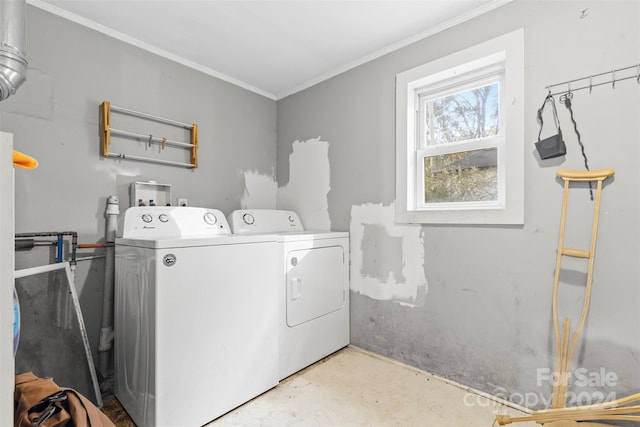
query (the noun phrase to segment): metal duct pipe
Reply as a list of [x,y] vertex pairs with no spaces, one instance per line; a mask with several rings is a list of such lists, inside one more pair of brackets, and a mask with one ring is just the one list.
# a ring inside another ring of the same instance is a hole
[[25,7],[26,3],[25,0],[0,0],[0,101],[4,100],[15,93],[19,86],[23,83],[26,78],[27,67],[26,52]]

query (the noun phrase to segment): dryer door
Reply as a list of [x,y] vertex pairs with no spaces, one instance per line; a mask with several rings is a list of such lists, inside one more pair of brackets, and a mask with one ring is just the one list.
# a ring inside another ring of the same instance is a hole
[[287,253],[286,294],[286,319],[288,327],[293,327],[335,311],[343,307],[345,300],[344,268],[346,268],[344,260],[344,251],[342,246],[328,246],[297,250],[292,250]]

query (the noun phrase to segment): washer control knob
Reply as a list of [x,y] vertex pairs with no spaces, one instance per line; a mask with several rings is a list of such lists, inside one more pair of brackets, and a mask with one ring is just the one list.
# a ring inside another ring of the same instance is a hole
[[152,220],[152,216],[149,214],[143,214],[141,218],[143,222],[148,223],[150,223]]
[[168,215],[164,214],[160,214],[158,218],[161,222],[165,223],[169,221],[169,219]]
[[216,224],[217,220],[216,215],[210,212],[208,212],[204,214],[204,220],[207,224],[212,225]]
[[242,218],[245,223],[245,224],[250,225],[254,224],[255,220],[254,216],[253,215],[249,213],[245,213]]

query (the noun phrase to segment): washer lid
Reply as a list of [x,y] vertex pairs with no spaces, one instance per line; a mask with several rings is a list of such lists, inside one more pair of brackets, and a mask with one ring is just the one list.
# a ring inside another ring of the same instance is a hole
[[116,238],[115,241],[116,246],[127,246],[156,249],[195,247],[220,246],[227,245],[239,245],[255,243],[273,243],[277,242],[277,235],[273,234],[262,234],[258,235],[254,235],[238,236],[230,235],[214,237],[174,238],[161,239],[137,238]]

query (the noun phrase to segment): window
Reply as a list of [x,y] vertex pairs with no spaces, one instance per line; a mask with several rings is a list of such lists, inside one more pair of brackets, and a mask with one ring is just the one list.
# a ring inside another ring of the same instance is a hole
[[396,128],[396,218],[398,222],[432,223],[523,224],[523,38],[520,30],[397,75],[396,100],[397,119]]

